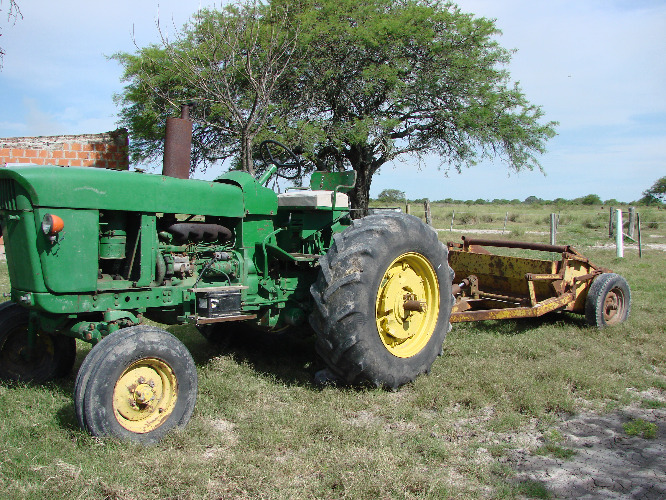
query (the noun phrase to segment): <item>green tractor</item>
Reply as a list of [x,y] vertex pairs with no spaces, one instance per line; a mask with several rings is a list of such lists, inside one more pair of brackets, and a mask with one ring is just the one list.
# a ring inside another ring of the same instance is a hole
[[443,347],[453,300],[447,250],[430,227],[411,215],[389,213],[352,220],[345,192],[354,186],[355,172],[313,173],[309,189],[295,189],[279,195],[265,186],[277,169],[297,166],[300,158],[276,141],[266,141],[259,147],[268,170],[257,179],[244,172],[228,172],[211,182],[160,175],[89,168],[29,166],[0,168],[0,211],[11,286],[11,301],[0,304],[0,378],[38,383],[69,374],[75,361],[77,339],[94,345],[80,367],[75,383],[74,406],[79,424],[94,436],[113,436],[147,443],[159,440],[169,430],[188,423],[197,397],[197,370],[189,352],[177,338],[160,328],[143,324],[144,318],[163,324],[193,324],[211,342],[241,336],[252,326],[271,332],[310,323],[316,337],[316,349],[331,373],[344,382],[395,388],[428,371]]

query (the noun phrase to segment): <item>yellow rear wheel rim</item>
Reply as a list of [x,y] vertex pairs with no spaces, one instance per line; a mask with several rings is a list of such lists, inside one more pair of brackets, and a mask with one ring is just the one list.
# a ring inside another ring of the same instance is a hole
[[119,378],[114,388],[113,395],[113,404],[114,414],[120,425],[129,431],[136,433],[148,433],[160,427],[169,417],[174,410],[177,398],[178,386],[175,374],[168,364],[158,358],[145,358],[135,362],[127,368]]
[[376,321],[378,332],[383,344],[389,352],[397,357],[406,358],[416,355],[423,349],[431,338],[437,324],[440,302],[439,287],[436,272],[428,260],[421,254],[410,252],[401,255],[390,264],[383,276],[377,293],[376,306]]

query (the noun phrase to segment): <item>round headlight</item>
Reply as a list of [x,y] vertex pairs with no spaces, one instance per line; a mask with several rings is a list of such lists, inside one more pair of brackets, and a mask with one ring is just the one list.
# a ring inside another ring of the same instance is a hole
[[43,219],[41,225],[43,233],[48,236],[53,240],[57,234],[64,228],[64,224],[63,220],[59,216],[51,214],[46,214]]

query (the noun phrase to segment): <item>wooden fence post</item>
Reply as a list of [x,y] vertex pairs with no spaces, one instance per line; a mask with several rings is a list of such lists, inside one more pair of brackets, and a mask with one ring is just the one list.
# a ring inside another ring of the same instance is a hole
[[612,238],[614,234],[613,227],[613,223],[614,207],[611,206],[609,210],[609,238]]
[[409,203],[407,203],[405,207],[405,212],[406,214],[410,214],[410,210],[411,208]]
[[628,236],[632,239],[634,239],[636,220],[636,208],[632,206],[633,207],[629,207],[629,214],[628,233],[627,231]]
[[431,211],[429,199],[426,198],[424,202],[425,214],[425,223],[432,226],[431,213]]
[[455,214],[455,210],[453,210],[452,215],[450,227],[450,231],[452,232],[454,222]]
[[502,236],[505,233],[506,229],[506,227],[508,219],[509,212],[507,211],[505,216],[503,229],[502,232]]
[[638,236],[637,234],[638,240],[639,258],[642,258],[642,248],[641,233],[640,216],[637,212],[636,217],[637,215],[637,224]]

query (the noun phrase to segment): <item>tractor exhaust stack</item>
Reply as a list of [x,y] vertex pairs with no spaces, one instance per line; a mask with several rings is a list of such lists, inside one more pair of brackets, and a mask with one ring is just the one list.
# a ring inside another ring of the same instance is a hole
[[181,105],[181,118],[168,118],[166,124],[166,128],[163,161],[163,170],[162,175],[167,176],[184,179],[189,178],[192,135],[192,122],[189,118],[190,105]]

